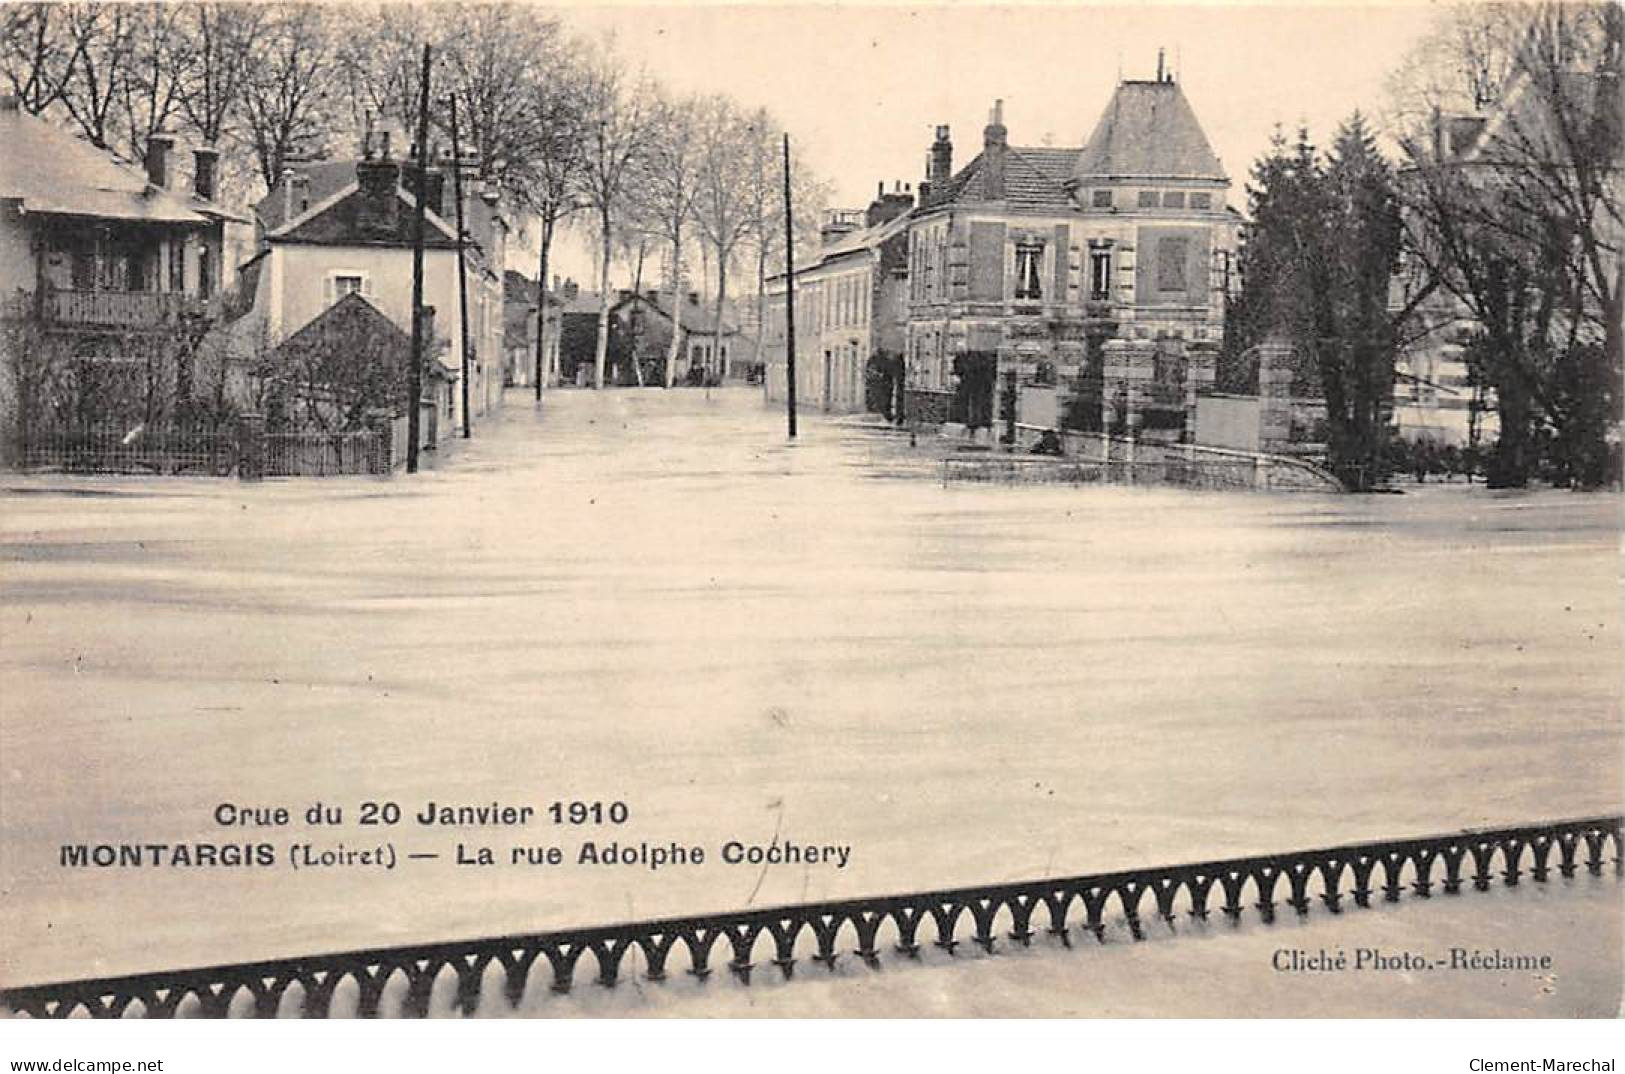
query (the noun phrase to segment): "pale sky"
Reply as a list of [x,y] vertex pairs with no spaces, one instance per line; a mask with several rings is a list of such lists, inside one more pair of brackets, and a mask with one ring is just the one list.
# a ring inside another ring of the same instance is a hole
[[[977,154],[993,99],[1003,98],[1011,145],[1077,146],[1087,138],[1119,78],[1153,78],[1160,46],[1231,177],[1237,205],[1250,164],[1265,148],[1277,120],[1289,129],[1306,120],[1318,144],[1325,144],[1338,121],[1357,108],[1369,114],[1382,110],[1385,79],[1438,13],[1438,5],[1115,5],[1032,3],[1003,5],[850,3],[801,6],[750,3],[700,6],[566,5],[564,23],[583,35],[614,32],[622,54],[674,92],[726,92],[747,107],[765,105],[786,125],[801,155],[833,188],[836,207],[862,207],[873,195],[878,181],[918,184],[935,124],[951,125],[956,169]],[[569,270],[581,280],[588,270],[571,259]]]

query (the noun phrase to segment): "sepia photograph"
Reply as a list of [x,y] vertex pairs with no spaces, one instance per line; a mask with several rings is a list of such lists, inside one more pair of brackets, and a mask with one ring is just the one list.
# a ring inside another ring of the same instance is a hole
[[[1625,982],[1625,652],[1620,584],[1625,10],[1605,0],[1257,4],[48,2],[2,2],[0,63],[0,1016],[13,1026],[53,1019],[1618,1019]],[[1482,1070],[1612,1070],[1616,1052],[1577,1036],[1566,1049],[1484,1050]]]

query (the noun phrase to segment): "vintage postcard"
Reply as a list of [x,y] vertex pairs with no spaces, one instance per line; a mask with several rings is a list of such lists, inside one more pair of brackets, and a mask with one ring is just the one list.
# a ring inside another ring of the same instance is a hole
[[0,1005],[12,1018],[1064,1018],[1617,1017],[1622,993],[1621,364],[1621,8],[1600,2],[1415,5],[628,5],[6,3],[0,67]]

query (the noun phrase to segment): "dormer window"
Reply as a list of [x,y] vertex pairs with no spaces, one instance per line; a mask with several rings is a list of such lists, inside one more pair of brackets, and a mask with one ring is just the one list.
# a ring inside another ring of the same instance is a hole
[[1169,191],[1164,194],[1163,199],[1163,207],[1181,209],[1185,207],[1185,191]]
[[1114,203],[1113,198],[1113,191],[1110,189],[1095,189],[1092,194],[1092,207],[1097,208],[1112,208]]
[[1016,246],[1016,279],[1015,298],[1019,300],[1038,300],[1042,298],[1041,277],[1041,264],[1042,248],[1040,244],[1028,242]]
[[1212,194],[1205,192],[1191,192],[1189,200],[1190,208],[1200,210],[1210,210],[1212,207]]
[[1138,195],[1138,208],[1156,208],[1159,204],[1159,192],[1152,190],[1141,190]]

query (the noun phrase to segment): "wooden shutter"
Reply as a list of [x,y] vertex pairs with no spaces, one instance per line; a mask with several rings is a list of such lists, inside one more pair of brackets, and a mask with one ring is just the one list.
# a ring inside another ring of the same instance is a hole
[[1070,278],[1070,228],[1065,225],[1056,225],[1054,229],[1054,290],[1050,300],[1057,303],[1065,303],[1068,299],[1068,285]]
[[1001,222],[972,222],[970,230],[970,279],[969,298],[975,301],[1002,301],[1004,297],[1005,257],[1005,225]]

